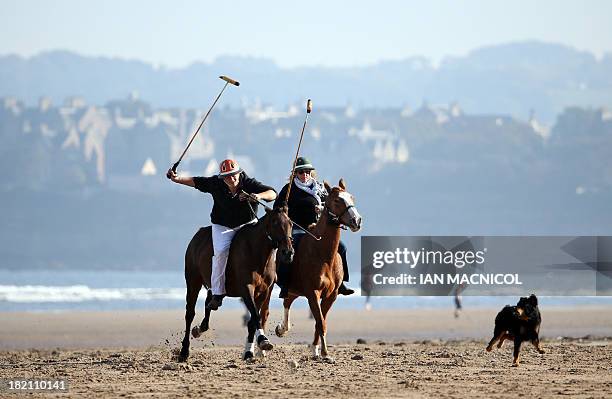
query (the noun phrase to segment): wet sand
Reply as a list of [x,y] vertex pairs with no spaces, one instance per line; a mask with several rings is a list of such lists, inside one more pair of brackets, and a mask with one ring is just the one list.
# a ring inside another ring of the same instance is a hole
[[[136,397],[186,396],[203,397],[311,397],[315,395],[353,397],[559,397],[603,398],[612,396],[612,338],[612,313],[608,307],[542,308],[543,320],[541,334],[546,354],[540,356],[530,344],[523,345],[520,368],[512,368],[512,344],[508,343],[501,349],[488,354],[484,349],[492,333],[493,321],[498,309],[467,309],[457,320],[449,310],[404,310],[366,311],[332,310],[329,321],[330,354],[334,359],[333,364],[312,359],[306,344],[312,339],[313,321],[308,319],[306,309],[293,312],[293,329],[286,338],[278,338],[271,332],[280,318],[280,309],[273,309],[268,329],[269,337],[276,346],[267,356],[248,363],[240,360],[245,331],[241,325],[241,311],[214,312],[211,322],[212,330],[192,342],[192,354],[187,364],[176,363],[174,354],[182,335],[182,311],[137,312],[0,313],[0,378],[64,378],[68,380],[70,393],[66,394],[44,392],[39,396]],[[358,338],[366,342],[356,344]]]

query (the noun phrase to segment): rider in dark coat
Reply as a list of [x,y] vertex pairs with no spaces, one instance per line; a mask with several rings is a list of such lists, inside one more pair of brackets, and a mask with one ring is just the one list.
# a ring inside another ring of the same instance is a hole
[[[323,205],[328,194],[323,184],[316,180],[315,170],[310,161],[304,157],[298,157],[295,168],[295,178],[291,183],[292,185],[288,202],[288,215],[294,222],[306,228],[311,224],[316,223],[323,208]],[[351,295],[355,291],[347,287],[344,283],[349,281],[349,272],[346,254],[346,246],[341,240],[339,243],[338,252],[341,256],[344,274],[343,281],[339,289],[339,293],[343,295]],[[288,294],[288,283],[290,272],[290,265],[279,263],[278,271],[277,275],[278,279],[277,283],[281,289],[280,298],[285,298]],[[287,183],[280,192],[274,204],[275,209],[284,204],[287,191],[289,187],[289,183]],[[300,239],[305,234],[304,231],[294,226],[292,234],[296,249]]]
[[215,311],[221,305],[225,294],[225,269],[232,239],[238,230],[248,224],[256,222],[258,200],[273,201],[276,197],[275,190],[246,175],[237,162],[231,159],[226,159],[220,165],[219,175],[208,177],[201,177],[179,176],[171,168],[167,173],[167,177],[174,182],[193,187],[205,193],[210,193],[213,198],[213,208],[211,213],[213,254],[211,276],[211,289],[213,296],[207,307]]

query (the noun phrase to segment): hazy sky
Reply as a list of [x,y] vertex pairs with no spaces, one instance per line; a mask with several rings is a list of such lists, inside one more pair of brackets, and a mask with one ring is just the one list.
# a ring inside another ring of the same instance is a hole
[[445,55],[461,55],[484,45],[531,39],[565,44],[600,55],[612,51],[612,1],[517,0],[503,1],[490,0],[472,1],[451,0],[395,1],[391,0],[357,1],[312,0],[308,1],[237,1],[231,2],[209,1],[112,0],[94,1],[66,0],[0,0],[0,54],[14,53],[29,56],[45,50],[65,49],[88,55],[100,55],[142,60],[171,67],[183,67],[195,61],[211,61],[221,55],[244,55],[271,58],[283,67],[306,65],[347,66],[368,64],[383,60],[401,59],[415,55],[423,55],[437,62]]

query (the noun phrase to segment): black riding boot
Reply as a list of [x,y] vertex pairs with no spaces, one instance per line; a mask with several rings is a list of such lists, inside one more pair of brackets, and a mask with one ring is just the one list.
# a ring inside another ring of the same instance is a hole
[[[291,264],[287,264],[282,262],[277,258],[277,284],[281,290],[278,298],[287,298],[288,294],[291,274]],[[292,233],[293,247],[296,252],[301,239],[305,235],[301,233]]]
[[213,295],[210,301],[206,306],[206,308],[213,310],[217,310],[218,308],[222,306],[223,299],[226,295],[224,294],[222,295]]
[[344,284],[344,282],[349,282],[349,273],[348,264],[346,256],[346,252],[347,250],[345,244],[340,240],[338,248],[338,252],[341,256],[343,267],[343,281],[339,289],[339,294],[344,295],[352,295],[355,291]]
[[291,265],[279,262],[277,270],[277,280],[276,282],[280,289],[279,298],[286,298],[288,295],[288,287],[290,270],[290,266]]

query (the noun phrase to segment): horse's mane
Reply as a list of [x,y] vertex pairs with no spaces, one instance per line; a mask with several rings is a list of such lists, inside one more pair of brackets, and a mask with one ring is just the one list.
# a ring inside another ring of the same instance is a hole
[[310,224],[307,228],[310,232],[320,237],[323,233],[322,229],[323,225],[327,223],[327,221],[322,219],[327,218],[327,202],[331,196],[334,191],[340,192],[343,191],[340,187],[334,185],[329,192],[325,202],[323,203],[324,207],[320,216],[316,223]]

